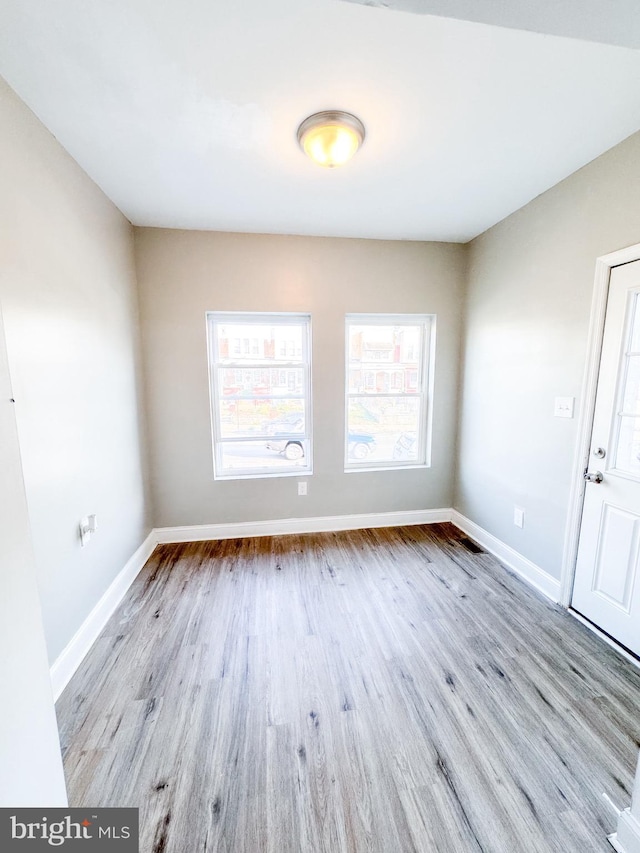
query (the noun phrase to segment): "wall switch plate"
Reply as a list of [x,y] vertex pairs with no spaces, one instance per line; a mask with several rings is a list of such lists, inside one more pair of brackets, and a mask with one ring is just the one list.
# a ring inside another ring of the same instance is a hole
[[306,496],[308,492],[307,489],[307,482],[298,482],[298,496]]
[[83,547],[88,544],[91,537],[91,531],[90,526],[89,517],[85,517],[80,520],[79,527],[79,534],[82,548]]
[[514,525],[520,528],[524,528],[524,509],[520,507],[514,506]]
[[573,418],[574,414],[574,409],[575,397],[556,397],[554,404],[554,417]]

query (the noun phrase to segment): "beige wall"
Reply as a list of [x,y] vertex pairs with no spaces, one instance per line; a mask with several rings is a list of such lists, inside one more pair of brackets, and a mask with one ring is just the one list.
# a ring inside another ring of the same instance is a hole
[[[636,134],[541,196],[470,243],[466,307],[466,321],[456,506],[461,512],[557,578],[560,572],[577,421],[553,418],[554,396],[575,396],[579,407],[596,257],[640,241],[640,134]],[[525,527],[521,530],[513,525],[513,504],[526,508]]]
[[[461,292],[466,249],[457,245],[291,237],[136,229],[136,255],[140,292],[155,524],[169,526],[445,507],[451,506],[454,455]],[[216,482],[213,478],[205,324],[207,310],[311,312],[312,318],[313,359],[314,467],[307,497],[297,497],[297,478],[273,478]],[[344,315],[348,312],[436,313],[438,319],[432,464],[430,469],[343,474],[344,374]]]
[[[53,662],[141,542],[151,524],[145,505],[139,400],[138,312],[131,226],[10,89],[0,79],[0,302],[3,308],[10,373],[16,400],[15,408],[49,657]],[[76,529],[81,516],[96,512],[100,529],[88,546],[81,549]]]

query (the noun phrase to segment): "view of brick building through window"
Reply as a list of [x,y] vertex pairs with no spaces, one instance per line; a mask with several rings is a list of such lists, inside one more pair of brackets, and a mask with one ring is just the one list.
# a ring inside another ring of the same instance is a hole
[[235,314],[209,313],[208,319],[215,476],[219,478],[239,476],[265,476],[292,472],[303,473],[311,470],[309,345],[310,319],[305,315]]
[[377,366],[351,368],[349,386],[355,390],[382,393],[391,391],[413,393],[418,393],[419,328],[409,328],[385,327],[381,330],[377,327],[370,327],[372,335],[387,333],[387,340],[369,339],[363,328],[353,332],[350,339],[350,362],[369,366],[372,362]]
[[[235,314],[211,312],[208,319],[215,478],[280,475],[312,472],[310,342],[311,321],[309,315]],[[347,316],[346,419],[344,460],[346,469],[428,465],[429,443],[429,355],[435,318],[421,315],[385,316]]]
[[429,447],[428,423],[429,371],[428,357],[434,317],[411,315],[400,318],[381,315],[364,316],[350,315],[347,319],[346,443],[345,468],[394,467],[427,464]]

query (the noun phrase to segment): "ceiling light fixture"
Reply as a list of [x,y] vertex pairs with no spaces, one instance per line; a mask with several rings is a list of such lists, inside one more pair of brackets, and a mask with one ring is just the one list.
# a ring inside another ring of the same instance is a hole
[[303,151],[317,164],[331,168],[342,165],[352,157],[363,143],[365,136],[365,127],[356,116],[343,111],[331,110],[316,113],[306,118],[300,125],[297,132],[298,141]]

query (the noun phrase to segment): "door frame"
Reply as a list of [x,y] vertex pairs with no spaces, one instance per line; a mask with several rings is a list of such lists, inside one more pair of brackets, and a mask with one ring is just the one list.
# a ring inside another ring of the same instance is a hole
[[611,271],[614,267],[640,260],[640,243],[599,257],[596,261],[585,365],[582,386],[581,401],[577,422],[577,435],[574,456],[562,561],[560,603],[566,607],[570,607],[574,582],[585,491],[584,471],[588,464],[592,430],[595,411],[596,395]]

